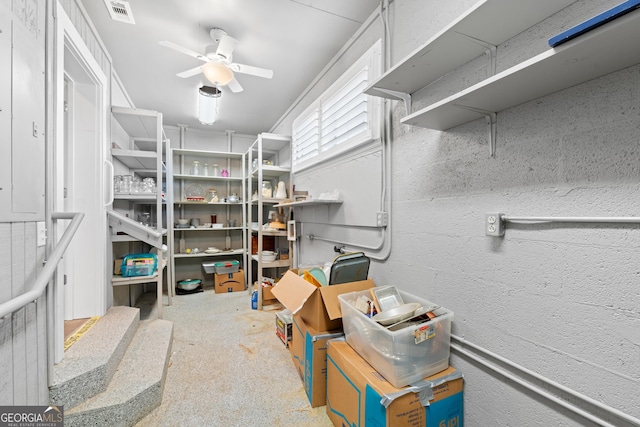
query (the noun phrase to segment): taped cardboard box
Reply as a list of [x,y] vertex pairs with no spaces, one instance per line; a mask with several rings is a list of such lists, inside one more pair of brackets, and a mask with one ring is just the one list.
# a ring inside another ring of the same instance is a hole
[[463,381],[462,374],[451,367],[444,371],[402,388],[397,388],[387,381],[370,365],[344,340],[332,340],[328,342],[327,357],[327,395],[326,410],[329,417],[335,426],[347,425],[353,427],[381,426],[392,427],[406,426],[447,427],[463,427]]
[[324,406],[326,402],[327,366],[327,349],[326,345],[329,340],[343,337],[344,335],[341,330],[336,331],[322,332],[318,331],[306,324],[300,316],[294,314],[293,318],[294,324],[294,328],[297,332],[293,340],[300,340],[300,343],[295,343],[294,353],[298,355],[298,360],[294,360],[294,364],[298,363],[297,369],[299,373],[302,373],[302,379],[306,395],[312,407]]
[[214,283],[215,293],[219,293],[238,292],[245,290],[245,284],[244,273],[241,269],[234,273],[214,274]]
[[287,271],[272,290],[272,294],[287,308],[302,318],[307,325],[320,332],[337,330],[342,328],[342,315],[338,295],[348,292],[363,291],[375,286],[374,282],[370,279],[362,281],[352,282],[337,285],[317,287],[305,280],[293,271]]
[[304,382],[304,343],[305,343],[303,331],[304,325],[302,319],[297,315],[293,315],[292,320],[292,338],[289,343],[289,347],[291,351],[291,354],[294,367],[302,382]]

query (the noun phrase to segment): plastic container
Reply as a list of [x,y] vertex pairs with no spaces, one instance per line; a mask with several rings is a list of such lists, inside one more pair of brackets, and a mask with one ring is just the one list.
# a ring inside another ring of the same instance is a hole
[[[449,365],[451,325],[454,313],[442,307],[434,311],[438,316],[430,321],[418,322],[407,321],[406,326],[401,329],[391,330],[374,321],[358,310],[354,305],[359,296],[371,297],[368,290],[338,295],[342,313],[342,320],[346,341],[373,367],[389,382],[395,387],[400,388],[446,369]],[[399,291],[405,303],[418,302],[424,307],[434,306],[435,304],[405,292]]]
[[257,290],[253,290],[255,291],[252,291],[251,302],[251,307],[253,310],[257,310],[258,300],[258,294]]
[[150,276],[155,273],[157,266],[157,254],[145,253],[147,254],[132,254],[124,256],[121,266],[122,277]]
[[206,273],[211,274],[224,274],[235,273],[239,271],[239,261],[235,260],[222,260],[208,263],[201,263]]

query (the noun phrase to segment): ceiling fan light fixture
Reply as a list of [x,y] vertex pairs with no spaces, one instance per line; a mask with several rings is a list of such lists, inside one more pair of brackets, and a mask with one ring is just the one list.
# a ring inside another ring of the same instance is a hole
[[199,108],[198,109],[198,118],[200,122],[205,125],[211,125],[217,121],[219,101],[221,95],[221,91],[217,87],[203,86],[199,88],[198,97]]
[[223,86],[229,83],[234,78],[234,74],[232,70],[222,63],[216,61],[212,61],[205,64],[201,67],[203,73],[208,80],[215,85]]

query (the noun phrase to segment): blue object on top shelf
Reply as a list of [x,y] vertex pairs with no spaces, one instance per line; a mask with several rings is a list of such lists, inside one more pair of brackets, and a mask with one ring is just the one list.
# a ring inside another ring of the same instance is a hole
[[551,38],[548,43],[551,47],[555,47],[574,38],[623,15],[635,9],[640,7],[640,0],[629,0],[594,17],[560,34]]

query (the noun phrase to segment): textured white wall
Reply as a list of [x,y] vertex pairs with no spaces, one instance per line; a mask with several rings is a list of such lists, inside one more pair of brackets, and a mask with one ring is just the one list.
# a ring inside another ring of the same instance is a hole
[[[555,224],[509,225],[503,239],[484,236],[484,214],[498,211],[513,215],[574,216],[640,216],[638,193],[640,189],[640,66],[635,66],[499,113],[496,157],[489,157],[488,129],[483,119],[443,132],[402,125],[399,120],[405,113],[404,104],[394,104],[393,116],[391,216],[393,247],[388,261],[372,265],[371,276],[378,284],[392,284],[447,307],[455,313],[453,333],[597,400],[640,418],[640,270],[638,263],[640,228],[636,225]],[[576,426],[589,424],[455,354],[450,362],[465,374],[465,421],[468,426]],[[476,2],[395,0],[391,5],[392,63],[403,58]],[[498,47],[498,72],[548,49],[547,39],[567,28],[619,3],[615,1],[582,0]],[[487,77],[485,58],[478,58],[415,96],[414,109],[430,103]],[[302,240],[300,252],[313,259],[329,255],[328,246]],[[349,168],[342,168],[344,178],[351,177]]]
[[[394,249],[387,264],[375,266],[372,274],[378,282],[392,283],[451,308],[456,314],[453,333],[604,403],[639,417],[640,365],[640,304],[636,258],[639,230],[637,225],[508,225],[504,239],[485,237],[483,229],[484,213],[498,211],[513,215],[602,216],[638,216],[638,202],[640,151],[638,144],[640,66],[636,66],[498,114],[497,152],[495,158],[488,157],[487,125],[481,120],[444,132],[409,127],[395,123],[393,147],[393,205]],[[504,382],[455,355],[451,362],[466,374],[466,420],[468,426],[505,425],[584,425],[584,420],[573,420],[554,407],[539,403],[520,389]],[[514,38],[498,48],[498,71],[503,70],[546,49],[546,40],[563,29],[618,3],[610,2],[580,1],[546,21]],[[424,91],[441,94],[473,83],[481,77],[482,58]],[[425,14],[427,8],[416,1],[395,1],[395,22]],[[429,14],[437,16],[452,6],[441,2],[430,2]],[[431,93],[425,93],[415,104],[432,102]],[[398,25],[393,46],[403,44]],[[403,105],[396,106],[395,119],[405,113]],[[418,38],[416,24],[405,36]]]

